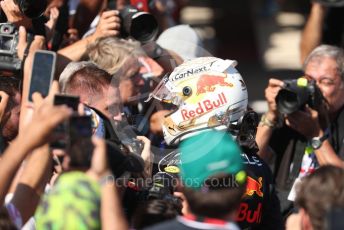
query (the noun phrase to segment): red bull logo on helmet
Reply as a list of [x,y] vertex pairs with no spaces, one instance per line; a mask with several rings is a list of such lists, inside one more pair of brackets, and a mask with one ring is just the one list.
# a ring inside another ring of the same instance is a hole
[[222,86],[233,87],[233,84],[231,83],[225,82],[226,77],[208,75],[204,75],[202,76],[201,76],[197,83],[197,91],[196,95],[199,95],[208,92],[214,92],[214,89],[215,91],[217,85]]
[[206,112],[208,112],[214,109],[222,106],[226,104],[227,102],[227,100],[225,95],[223,92],[219,94],[218,95],[217,99],[213,100],[205,100],[201,102],[198,102],[197,107],[194,109],[182,109],[181,112],[182,117],[184,121],[187,120],[191,119]]
[[248,176],[247,179],[246,190],[245,194],[249,196],[253,196],[255,192],[255,194],[261,197],[263,197],[263,193],[261,189],[262,187],[262,177],[260,177],[259,176],[258,181]]

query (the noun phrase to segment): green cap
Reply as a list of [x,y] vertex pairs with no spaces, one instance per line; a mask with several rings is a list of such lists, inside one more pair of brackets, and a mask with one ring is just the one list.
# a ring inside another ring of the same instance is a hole
[[189,138],[182,142],[179,147],[181,152],[181,161],[180,168],[181,172],[180,175],[184,186],[198,190],[203,187],[205,181],[211,176],[222,173],[231,174],[235,175],[243,170],[243,161],[241,155],[241,149],[229,134],[223,131],[210,130]]

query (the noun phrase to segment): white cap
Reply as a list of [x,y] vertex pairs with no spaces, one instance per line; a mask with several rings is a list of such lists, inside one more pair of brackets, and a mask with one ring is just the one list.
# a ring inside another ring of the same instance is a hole
[[200,38],[197,34],[195,30],[188,25],[177,25],[166,30],[161,34],[157,40],[157,44],[166,49],[173,51],[182,57],[185,61],[191,59],[204,56],[203,51],[203,46],[202,42]]

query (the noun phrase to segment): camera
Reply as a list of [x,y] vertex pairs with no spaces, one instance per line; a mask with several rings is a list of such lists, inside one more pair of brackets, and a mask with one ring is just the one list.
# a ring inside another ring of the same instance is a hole
[[143,142],[137,139],[137,135],[134,127],[128,124],[126,121],[123,120],[121,121],[112,122],[113,126],[122,145],[121,148],[122,151],[128,153],[133,153],[139,155],[141,155],[144,146]]
[[153,177],[153,182],[152,186],[148,189],[148,193],[146,199],[149,200],[159,199],[162,200],[168,200],[177,205],[177,206],[180,205],[181,200],[177,197],[173,196],[174,190],[175,185],[174,184],[175,177],[168,173],[164,172],[157,172]]
[[310,81],[303,77],[297,79],[287,80],[284,81],[284,86],[278,93],[276,99],[277,108],[280,113],[285,114],[290,114],[299,110],[303,109],[305,105],[309,105],[311,108],[315,109],[319,107],[323,102],[323,96],[320,90],[317,86],[314,80]]
[[143,159],[139,156],[135,154],[129,153],[130,154],[123,153],[119,147],[114,143],[106,139],[107,158],[109,166],[115,178],[118,178],[126,172],[130,172],[139,173],[143,171],[144,169],[144,163]]
[[120,9],[119,15],[121,19],[121,37],[132,37],[142,43],[146,43],[154,40],[158,33],[158,25],[157,21],[153,15],[149,13],[141,11],[134,7],[129,5],[130,6],[125,6],[121,11]]
[[18,42],[18,31],[14,24],[8,23],[0,23],[0,70],[3,70],[13,72],[18,72],[21,70],[22,62],[18,57],[17,54],[17,50],[16,50]]
[[173,177],[169,174],[165,172],[157,172],[153,177],[153,184],[151,188],[149,190],[148,197],[147,195],[148,200],[153,199],[164,199],[164,197],[172,195],[174,190],[173,187]]
[[242,117],[238,120],[237,124],[229,124],[228,126],[228,130],[231,135],[235,137],[236,141],[243,150],[248,149],[256,148],[256,141],[255,141],[258,123],[259,123],[258,114],[254,111],[250,109],[249,108]]

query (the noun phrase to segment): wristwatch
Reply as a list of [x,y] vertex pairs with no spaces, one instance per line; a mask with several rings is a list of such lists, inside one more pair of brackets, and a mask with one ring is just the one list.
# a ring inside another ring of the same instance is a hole
[[316,150],[320,148],[323,142],[327,139],[329,135],[327,134],[326,134],[321,137],[313,137],[311,140],[311,145],[314,150]]

